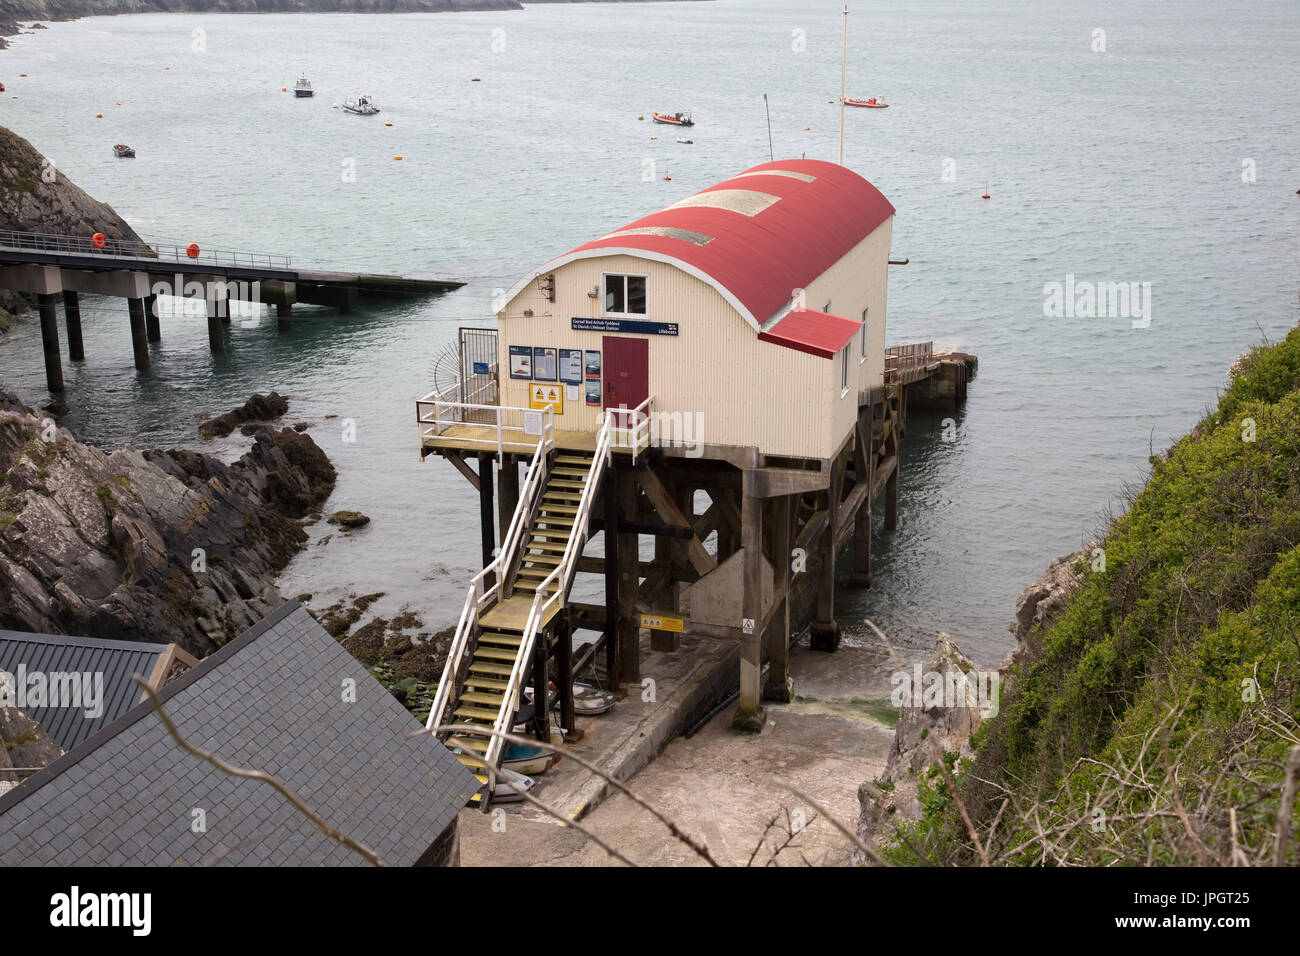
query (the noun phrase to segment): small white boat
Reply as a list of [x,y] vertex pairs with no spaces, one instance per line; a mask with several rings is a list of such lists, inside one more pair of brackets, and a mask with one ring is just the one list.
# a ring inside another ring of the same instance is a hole
[[294,88],[294,93],[296,98],[308,98],[314,96],[314,91],[310,82],[307,77],[304,75],[296,81]]
[[682,144],[693,144],[693,139],[678,137],[676,140],[677,143]]
[[526,793],[532,790],[536,783],[533,778],[506,768],[497,771],[497,783],[493,798],[494,803],[516,802],[523,801],[522,793]]
[[372,115],[377,114],[381,111],[374,103],[372,97],[366,93],[353,100],[349,100],[345,101],[342,107],[344,110],[361,115]]

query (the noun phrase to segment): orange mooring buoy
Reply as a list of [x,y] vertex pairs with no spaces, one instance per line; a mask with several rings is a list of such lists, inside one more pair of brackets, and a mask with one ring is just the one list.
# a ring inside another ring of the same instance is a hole
[[106,238],[104,234],[97,231],[92,237],[92,244],[97,248],[103,248],[106,242]]
[[281,90],[283,92],[287,92],[287,87],[282,87]]
[[187,256],[193,259],[197,259],[200,253],[200,248],[197,243],[191,242],[186,248],[186,252]]
[[991,199],[990,194],[986,193],[982,194],[981,198],[984,199]]
[[663,178],[664,181],[671,181],[671,176],[665,175]]

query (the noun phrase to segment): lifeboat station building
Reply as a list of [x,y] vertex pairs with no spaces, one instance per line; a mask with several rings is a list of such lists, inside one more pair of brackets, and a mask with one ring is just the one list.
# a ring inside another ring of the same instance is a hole
[[[544,262],[500,298],[496,329],[461,329],[456,382],[417,402],[422,456],[440,454],[461,470],[480,492],[484,569],[471,581],[429,726],[457,727],[441,735],[476,773],[499,765],[501,751],[489,729],[508,732],[525,687],[544,692],[553,679],[564,726],[572,728],[571,678],[601,655],[610,683],[639,681],[642,629],[656,650],[676,650],[683,633],[735,640],[741,645],[738,728],[760,730],[763,700],[791,700],[788,660],[791,634],[810,624],[812,647],[832,652],[839,645],[833,593],[837,557],[852,539],[853,585],[870,586],[872,505],[883,492],[886,530],[896,525],[899,439],[906,383],[933,368],[929,349],[885,350],[889,256],[894,207],[871,183],[842,165],[814,160],[781,160],[757,166]],[[582,594],[604,591],[604,603],[572,597],[579,574]],[[578,629],[596,633],[595,642],[574,644]]]

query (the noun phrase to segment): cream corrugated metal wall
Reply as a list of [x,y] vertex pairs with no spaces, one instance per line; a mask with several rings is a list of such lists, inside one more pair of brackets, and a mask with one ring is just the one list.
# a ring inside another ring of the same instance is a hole
[[[711,285],[668,264],[623,254],[573,261],[555,269],[555,303],[544,297],[538,281],[531,282],[498,314],[503,406],[529,407],[529,381],[509,379],[509,345],[600,350],[605,332],[571,330],[571,317],[600,318],[604,295],[589,297],[588,292],[602,287],[602,273],[647,275],[647,321],[678,323],[678,336],[621,334],[617,337],[648,339],[649,387],[656,411],[692,416],[691,440],[713,445],[756,446],[766,455],[829,458],[854,425],[859,391],[883,381],[885,307],[891,218],[806,288],[806,307],[819,310],[830,300],[833,313],[858,321],[864,308],[870,308],[868,360],[860,363],[858,339],[851,341],[850,389],[842,395],[840,357],[829,360],[759,340],[756,332]],[[580,385],[578,401],[567,400],[556,427],[568,430],[596,430],[601,409],[586,405]]]

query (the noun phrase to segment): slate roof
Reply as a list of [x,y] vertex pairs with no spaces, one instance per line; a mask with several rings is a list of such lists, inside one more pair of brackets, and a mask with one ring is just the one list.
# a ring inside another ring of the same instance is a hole
[[17,676],[20,664],[25,665],[26,672],[103,674],[103,714],[96,718],[87,718],[84,708],[61,706],[24,707],[24,712],[44,729],[64,751],[70,750],[127,712],[140,699],[141,689],[130,680],[134,674],[149,679],[158,659],[166,649],[166,644],[107,640],[61,635],[49,635],[0,630],[0,671]]
[[[422,726],[297,603],[291,601],[159,692],[165,709],[188,741],[237,766],[272,773],[332,825],[376,851],[386,863],[412,865],[454,818],[479,783],[437,739],[426,735],[407,737]],[[287,865],[362,865],[365,859],[326,836],[267,783],[230,776],[179,749],[146,701],[0,798],[0,865]],[[356,702],[343,701],[346,679],[355,680]],[[191,831],[201,810],[206,832]]]

